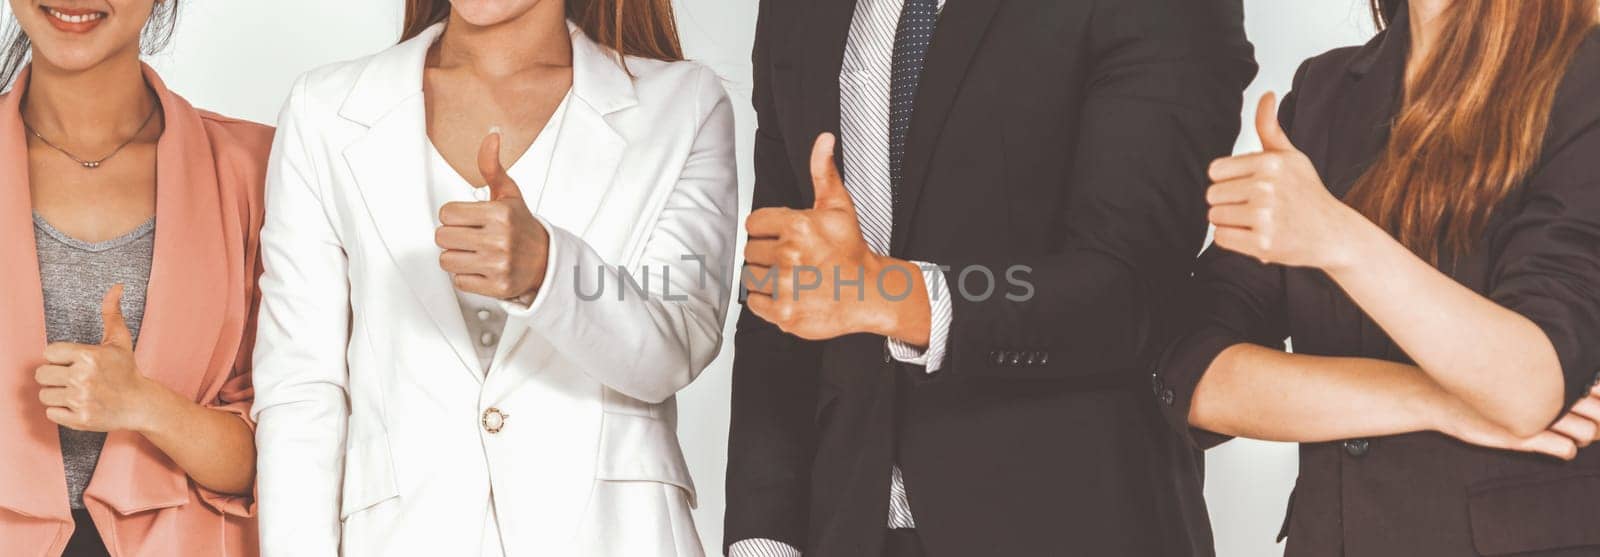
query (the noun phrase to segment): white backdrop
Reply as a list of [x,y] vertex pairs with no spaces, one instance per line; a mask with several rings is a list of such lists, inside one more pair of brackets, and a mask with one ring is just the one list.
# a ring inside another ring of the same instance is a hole
[[[186,0],[172,47],[150,59],[172,87],[198,106],[237,117],[272,123],[296,75],[329,62],[361,56],[393,44],[401,19],[400,0]],[[1295,449],[1287,445],[1236,440],[1209,453],[1207,495],[1216,534],[1218,554],[1223,557],[1260,557],[1281,555],[1281,548],[1273,542],[1295,474]],[[1252,151],[1260,146],[1249,123],[1255,97],[1265,90],[1286,91],[1299,61],[1334,47],[1362,43],[1372,31],[1363,0],[1246,0],[1249,33],[1261,65],[1260,76],[1249,92],[1239,149]],[[754,122],[748,101],[750,90],[749,57],[757,0],[676,0],[682,37],[689,57],[711,66],[723,76],[738,111],[741,152],[741,198],[747,205],[751,189],[749,149]],[[720,545],[732,337],[731,323],[722,356],[680,398],[680,434],[700,492],[699,528],[709,550]]]

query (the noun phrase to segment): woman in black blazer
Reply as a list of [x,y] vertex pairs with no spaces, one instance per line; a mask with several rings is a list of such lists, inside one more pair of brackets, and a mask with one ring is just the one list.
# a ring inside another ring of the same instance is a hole
[[[1152,380],[1170,421],[1201,448],[1238,436],[1301,443],[1300,474],[1285,523],[1288,556],[1398,557],[1495,555],[1600,556],[1600,451],[1582,448],[1594,440],[1598,401],[1587,398],[1600,370],[1600,41],[1595,0],[1378,0],[1373,8],[1388,28],[1364,47],[1335,50],[1304,63],[1277,119],[1270,94],[1257,117],[1265,152],[1219,160],[1210,168],[1215,185],[1207,191],[1217,242],[1198,260],[1188,330],[1160,359]],[[1281,350],[1291,337],[1294,354]]]

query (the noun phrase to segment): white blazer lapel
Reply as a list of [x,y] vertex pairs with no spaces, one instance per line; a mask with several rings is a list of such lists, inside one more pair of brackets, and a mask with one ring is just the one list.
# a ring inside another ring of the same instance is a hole
[[450,276],[439,267],[439,249],[435,243],[436,216],[425,182],[429,141],[426,131],[426,107],[422,93],[422,75],[426,52],[442,30],[442,24],[373,60],[341,109],[341,116],[370,127],[367,134],[344,150],[344,157],[381,239],[401,276],[467,370],[480,383],[484,372],[471,344]]
[[609,124],[603,115],[582,102],[575,102],[569,109],[555,149],[547,183],[538,205],[533,210],[552,224],[580,236],[584,235],[611,186],[628,144]]
[[579,28],[569,23],[573,46],[573,83],[566,116],[558,137],[546,187],[538,206],[532,208],[550,223],[583,237],[614,180],[628,143],[612,122],[615,114],[638,104],[632,80],[614,54],[591,41]]
[[[612,122],[620,112],[637,104],[633,82],[614,54],[593,42],[579,28],[569,23],[573,45],[573,84],[566,114],[558,135],[546,184],[537,206],[530,208],[540,217],[550,224],[584,238],[615,181],[629,143]],[[508,327],[494,358],[495,366],[505,360],[527,333],[527,327]],[[561,292],[540,295],[569,295],[573,293]],[[572,269],[558,269],[554,272],[572,272]],[[595,273],[594,269],[584,269],[584,273]]]

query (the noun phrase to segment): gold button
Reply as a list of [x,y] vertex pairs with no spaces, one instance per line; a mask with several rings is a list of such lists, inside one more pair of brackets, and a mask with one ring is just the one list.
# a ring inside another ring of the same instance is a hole
[[492,407],[483,412],[481,422],[486,432],[493,434],[499,433],[503,428],[510,415]]

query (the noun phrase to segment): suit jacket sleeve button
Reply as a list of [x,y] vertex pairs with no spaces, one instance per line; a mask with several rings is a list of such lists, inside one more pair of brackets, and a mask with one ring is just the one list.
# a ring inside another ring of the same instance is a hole
[[1020,352],[1010,352],[1009,354],[1008,361],[1009,365],[1014,366],[1019,366],[1022,360]]
[[1003,353],[999,351],[991,351],[990,356],[991,360],[997,365],[1002,365],[1005,360]]
[[1163,404],[1170,406],[1175,404],[1176,397],[1175,392],[1171,389],[1163,389],[1160,394],[1160,398]]

